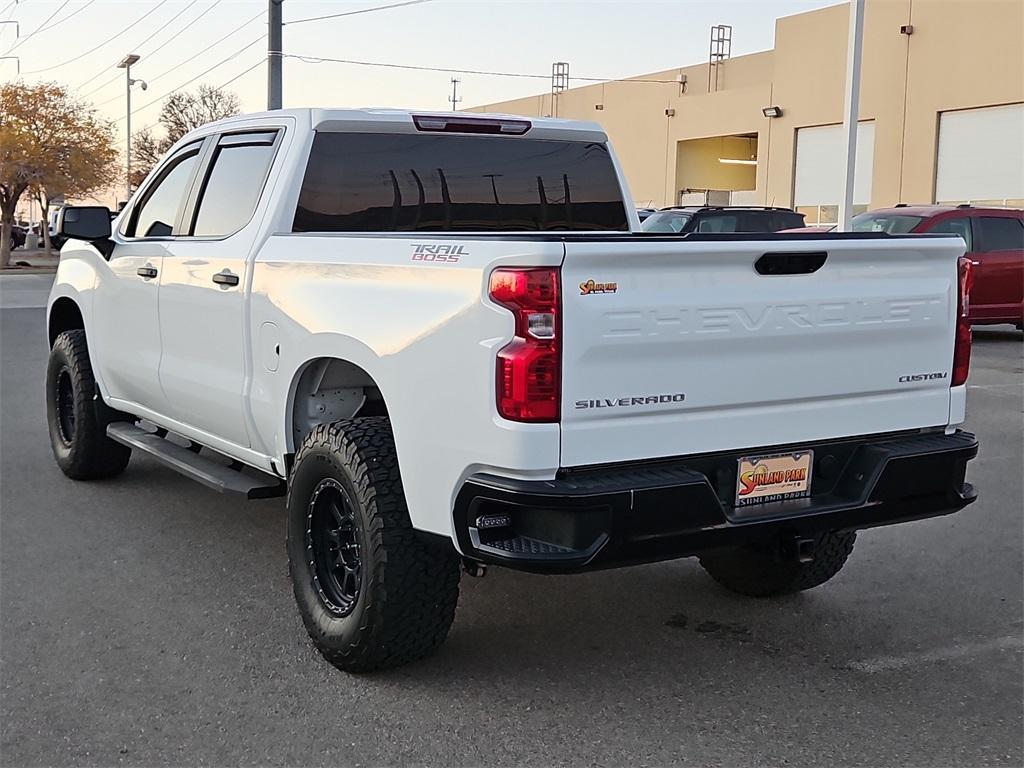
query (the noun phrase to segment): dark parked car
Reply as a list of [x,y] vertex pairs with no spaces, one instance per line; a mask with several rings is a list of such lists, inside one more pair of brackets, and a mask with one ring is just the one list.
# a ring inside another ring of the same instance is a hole
[[683,206],[663,209],[647,217],[642,223],[642,230],[646,232],[683,234],[693,232],[724,233],[749,232],[772,232],[804,226],[804,216],[788,208],[774,207],[718,206]]
[[24,246],[26,235],[26,229],[17,225],[13,225],[11,233],[11,246],[12,250]]
[[871,211],[853,217],[851,221],[853,232],[883,232],[891,234],[938,232],[959,234],[966,243],[967,253],[974,265],[974,276],[969,305],[969,318],[973,324],[992,324],[1009,323],[1024,331],[1024,211],[1018,209],[928,205],[916,206],[899,206]]

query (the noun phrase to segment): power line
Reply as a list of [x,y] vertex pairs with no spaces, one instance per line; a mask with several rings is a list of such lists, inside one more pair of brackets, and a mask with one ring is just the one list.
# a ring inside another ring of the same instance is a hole
[[[166,28],[190,8],[200,0],[193,0],[188,5],[159,27],[151,34],[142,41],[130,48],[137,49],[141,48],[154,37]],[[109,71],[109,66],[105,68],[78,86],[76,86],[76,90],[80,90],[86,85]],[[114,82],[112,80],[107,82]]]
[[[297,59],[305,63],[336,63],[375,67],[460,74],[518,78],[550,80],[551,76],[547,74],[540,74],[440,67],[345,59],[282,53],[278,53],[283,57]],[[678,80],[663,80],[639,78],[604,78],[577,76],[571,76],[571,80],[594,82],[650,83],[669,84],[678,84]]]
[[[266,33],[264,33],[227,57],[190,79],[170,89],[158,97],[147,103],[131,111],[133,115],[142,110],[147,108],[160,101],[169,95],[187,86],[236,57],[256,44],[266,38]],[[125,116],[117,117],[114,122],[119,122],[127,117]]]
[[44,28],[46,24],[54,18],[71,0],[65,0],[43,23],[24,38],[19,39],[5,52],[5,56],[9,54]]
[[[260,59],[237,75],[222,83],[216,86],[217,91],[223,89],[266,62],[265,57],[261,56]],[[160,120],[145,125],[138,129],[136,133],[156,127]]]
[[[207,8],[184,27],[147,54],[148,57],[152,57],[172,41],[189,29],[217,6],[222,0],[214,0],[213,4]],[[251,22],[245,22],[243,26]]]
[[431,2],[433,0],[405,0],[407,1],[387,5],[368,8],[314,17],[310,17],[283,22],[285,25],[296,24],[314,21],[318,21],[379,11]]
[[168,0],[161,0],[158,4],[152,8],[135,21],[122,29],[109,38],[92,48],[64,62],[37,70],[26,72],[22,74],[36,74],[59,68],[78,60],[100,49],[141,22],[165,4]]
[[[242,29],[246,26],[264,15],[262,11],[236,27],[214,42],[204,47],[205,48],[157,75],[148,78],[147,83],[151,83],[161,78],[185,65],[198,57],[207,53],[228,38]],[[100,107],[117,100],[121,97],[119,95],[100,103],[94,106]]]
[[[17,0],[11,0],[11,1],[0,13],[0,14],[7,13],[7,17],[8,21],[12,16],[17,6]],[[27,2],[27,0],[22,1]]]
[[262,56],[252,65],[227,81],[217,86],[217,90],[221,90],[239,79],[257,67],[265,63],[266,58]]
[[80,6],[71,13],[66,16],[43,28],[37,31],[48,31],[69,20],[91,5],[96,0],[87,0],[84,4]]
[[[153,50],[146,54],[146,58],[151,58],[162,49],[171,42],[186,31],[216,7],[222,0],[214,0],[213,4],[208,7],[201,13],[176,33],[163,42]],[[110,84],[121,78],[120,75],[115,75],[115,77],[107,81],[101,86],[89,92],[86,96],[90,94],[95,93]],[[263,11],[245,22],[230,33],[226,37],[250,23],[257,18],[263,15]],[[116,100],[117,97],[105,101],[100,105]],[[210,48],[208,45],[204,52]],[[157,78],[150,78],[151,81]],[[161,74],[166,74],[166,70],[165,72]]]

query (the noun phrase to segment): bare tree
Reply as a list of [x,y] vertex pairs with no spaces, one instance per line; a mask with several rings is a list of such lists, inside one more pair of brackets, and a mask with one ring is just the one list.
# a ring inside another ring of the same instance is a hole
[[147,127],[133,134],[133,156],[132,183],[137,186],[173,144],[190,131],[204,124],[238,114],[240,110],[240,103],[237,94],[206,85],[202,85],[194,92],[179,91],[171,94],[164,102],[158,120],[163,132],[163,136],[157,136]]

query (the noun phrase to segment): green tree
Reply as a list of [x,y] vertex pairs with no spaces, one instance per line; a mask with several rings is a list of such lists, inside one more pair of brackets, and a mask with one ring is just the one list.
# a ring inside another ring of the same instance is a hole
[[17,82],[0,85],[0,266],[9,266],[11,254],[11,230],[18,201],[27,192],[48,197],[59,191],[69,195],[84,195],[110,184],[116,176],[117,151],[114,147],[115,136],[111,124],[98,118],[93,108],[72,98],[64,87],[54,83],[31,85]]

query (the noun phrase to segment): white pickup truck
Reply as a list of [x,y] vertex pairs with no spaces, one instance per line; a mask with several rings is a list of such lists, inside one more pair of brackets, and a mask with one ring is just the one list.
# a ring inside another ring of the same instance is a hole
[[714,579],[740,594],[768,596],[817,586],[841,570],[859,529],[954,512],[976,499],[964,471],[978,450],[975,437],[954,427],[963,421],[971,338],[966,316],[971,267],[956,236],[881,236],[870,234],[643,234],[607,136],[595,124],[545,119],[364,110],[301,109],[238,117],[205,126],[179,140],[114,222],[104,208],[65,207],[58,230],[67,239],[48,306],[49,361],[46,385],[50,438],[63,473],[81,481],[121,473],[137,450],[213,488],[259,497],[287,494],[288,557],[296,601],[315,646],[340,669],[365,672],[422,657],[442,643],[454,618],[461,571],[480,575],[487,564],[539,572],[571,572],[695,555]]

